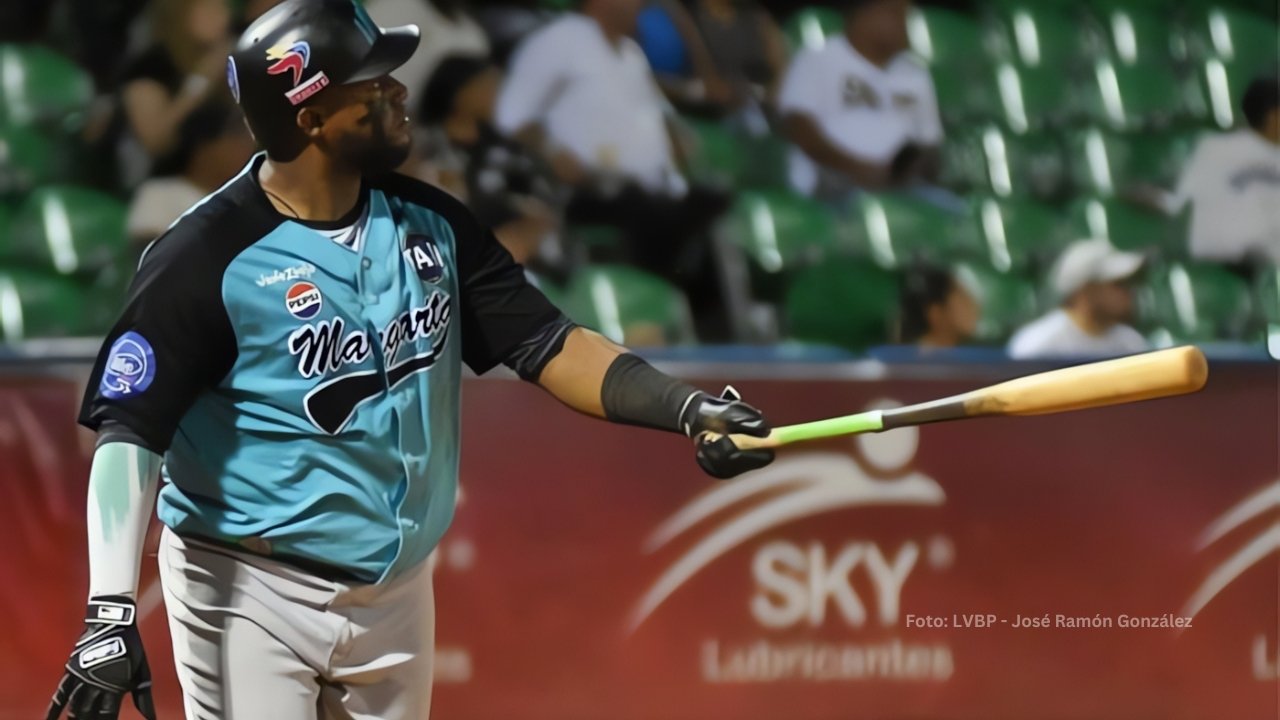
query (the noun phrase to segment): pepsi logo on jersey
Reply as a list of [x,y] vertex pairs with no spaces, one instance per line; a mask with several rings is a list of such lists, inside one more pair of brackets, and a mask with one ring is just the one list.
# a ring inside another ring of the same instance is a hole
[[299,319],[308,320],[317,316],[323,307],[323,297],[318,287],[312,283],[303,281],[293,284],[287,291],[285,299],[286,307],[293,316]]

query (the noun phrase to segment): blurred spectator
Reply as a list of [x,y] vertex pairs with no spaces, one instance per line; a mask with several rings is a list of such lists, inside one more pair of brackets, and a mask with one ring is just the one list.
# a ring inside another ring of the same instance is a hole
[[1183,171],[1174,205],[1191,204],[1190,252],[1195,257],[1206,260],[1234,263],[1263,258],[1280,264],[1280,80],[1274,77],[1256,79],[1247,89],[1241,106],[1248,125],[1231,132],[1206,137],[1200,142]]
[[224,0],[156,0],[150,9],[154,44],[126,64],[121,85],[122,106],[128,130],[121,153],[122,169],[126,183],[133,184],[150,172],[151,163],[161,159],[174,148],[178,138],[178,128],[184,119],[210,96],[227,93],[225,80],[231,16]]
[[655,193],[680,193],[685,187],[676,165],[664,112],[664,103],[643,53],[628,36],[635,30],[641,0],[583,0],[581,13],[571,12],[534,32],[517,49],[498,99],[496,118],[498,129],[546,152],[561,179],[575,186],[586,182],[590,174],[608,174],[636,182]]
[[1133,300],[1130,282],[1143,266],[1144,258],[1141,254],[1117,251],[1106,239],[1077,240],[1065,249],[1052,270],[1050,279],[1053,291],[1061,303],[1060,307],[1023,327],[1014,334],[1008,346],[1009,355],[1016,359],[1119,355],[1140,352],[1149,349],[1146,340],[1127,323],[1132,313]]
[[[67,35],[65,47],[82,67],[91,74],[98,89],[104,91],[114,90],[114,83],[119,77],[124,51],[128,47],[134,22],[149,3],[145,0],[68,0],[55,11],[59,14],[54,25],[64,24]],[[56,1],[42,2],[17,2],[7,3],[15,6],[44,7],[55,6]],[[0,28],[5,24],[0,18]]]
[[284,0],[244,0],[241,12],[241,23],[236,34],[240,34],[250,24],[268,10]]
[[934,267],[924,266],[908,270],[903,280],[901,295],[901,320],[898,342],[915,345],[922,349],[951,348],[962,344],[971,339],[976,331],[980,313],[978,301],[953,273]]
[[521,141],[547,159],[559,178],[575,191],[566,210],[568,222],[614,226],[623,229],[628,259],[651,271],[661,273],[684,287],[706,332],[722,328],[724,323],[709,319],[719,306],[718,282],[706,240],[706,229],[728,207],[729,197],[717,191],[689,185],[677,165],[671,127],[667,124],[666,106],[641,49],[631,40],[642,0],[583,0],[579,12],[567,13],[530,35],[517,49],[499,95],[495,118],[498,130]]
[[693,16],[698,30],[721,77],[729,83],[733,104],[739,107],[754,100],[761,101],[771,99],[778,83],[784,73],[787,59],[785,43],[780,29],[766,10],[755,0],[695,0],[693,7]]
[[415,24],[420,28],[421,38],[418,48],[411,59],[394,72],[394,76],[408,88],[411,99],[418,99],[436,67],[446,56],[457,55],[488,56],[490,48],[488,39],[480,25],[470,16],[467,0],[366,0],[365,5],[371,17],[381,26],[386,27]]
[[169,225],[193,205],[219,187],[239,171],[254,151],[254,143],[236,108],[222,101],[211,101],[200,106],[184,119],[179,129],[179,140],[174,155],[179,169],[176,174],[151,178],[139,185],[132,198],[127,217],[127,233],[138,250],[166,230]]
[[465,199],[479,221],[493,229],[497,237],[519,263],[527,264],[537,256],[545,241],[559,230],[556,194],[557,184],[546,165],[520,145],[499,135],[493,128],[493,111],[503,73],[485,59],[463,56],[450,56],[438,63],[420,102],[420,118],[432,133],[432,161],[446,169],[440,183]]
[[0,3],[0,42],[30,42],[40,40],[47,32],[53,2],[11,2]]
[[518,44],[540,27],[558,17],[561,13],[548,7],[551,3],[525,2],[479,2],[473,9],[473,16],[483,29],[490,45],[490,57],[501,67],[508,68],[510,58]]
[[636,37],[665,96],[681,110],[717,114],[729,108],[732,98],[730,87],[720,75],[704,42],[687,10],[677,0],[649,0],[637,18]]
[[939,149],[943,135],[933,84],[928,72],[905,52],[908,47],[906,24],[911,0],[847,0],[843,35],[830,37],[820,49],[806,49],[796,54],[787,72],[777,98],[785,134],[796,147],[791,153],[789,173],[792,185],[801,193],[840,203],[856,189],[875,190],[910,187],[935,181],[939,170]]

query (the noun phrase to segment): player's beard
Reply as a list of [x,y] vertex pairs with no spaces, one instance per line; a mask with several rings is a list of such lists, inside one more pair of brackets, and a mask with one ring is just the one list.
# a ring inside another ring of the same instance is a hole
[[369,126],[369,133],[351,133],[341,138],[335,148],[338,157],[342,163],[364,175],[376,175],[389,172],[402,165],[409,156],[411,148],[411,140],[397,144],[387,133],[388,119],[393,112],[389,104],[381,100],[376,100],[367,104],[368,112],[360,122]]

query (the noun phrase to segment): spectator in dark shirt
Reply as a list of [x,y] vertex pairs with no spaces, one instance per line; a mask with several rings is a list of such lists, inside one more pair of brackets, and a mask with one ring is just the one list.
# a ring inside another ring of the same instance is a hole
[[151,21],[154,44],[126,64],[120,88],[121,102],[127,129],[120,157],[125,183],[132,184],[151,172],[152,165],[174,149],[182,120],[212,95],[228,93],[225,81],[231,16],[224,0],[156,0],[151,9]]
[[439,183],[464,199],[481,222],[493,228],[500,241],[522,265],[554,250],[543,246],[559,232],[559,186],[547,165],[522,146],[497,134],[492,124],[495,103],[503,73],[486,59],[463,55],[447,56],[435,68],[420,102],[420,119],[430,128],[429,160],[440,167]]
[[914,345],[923,350],[955,347],[971,339],[976,331],[981,309],[974,296],[951,272],[931,266],[921,266],[909,270],[905,275],[901,292],[899,342]]
[[768,12],[754,0],[695,0],[692,15],[702,39],[719,74],[730,84],[733,105],[740,106],[755,101],[770,100],[786,68],[787,54],[782,33]]
[[732,90],[719,71],[690,13],[676,0],[648,0],[637,17],[635,35],[637,41],[647,58],[655,78],[667,99],[677,107],[688,112],[719,115],[734,105]]

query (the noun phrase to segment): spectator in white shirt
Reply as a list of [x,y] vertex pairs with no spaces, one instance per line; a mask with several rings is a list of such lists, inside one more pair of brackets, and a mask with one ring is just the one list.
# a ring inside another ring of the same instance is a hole
[[908,54],[907,22],[911,0],[846,0],[844,34],[829,38],[821,48],[803,50],[794,57],[783,80],[778,100],[785,135],[794,144],[789,163],[790,184],[801,193],[831,201],[842,202],[856,189],[874,191],[915,186],[936,181],[943,133],[933,83],[926,69]]
[[1179,184],[1175,206],[1191,205],[1190,252],[1195,258],[1226,263],[1244,263],[1260,259],[1280,264],[1280,79],[1272,77],[1254,80],[1243,97],[1242,110],[1248,125],[1231,132],[1207,137],[1200,142],[1184,170]]
[[1014,334],[1008,346],[1009,355],[1015,359],[1107,356],[1137,353],[1149,349],[1146,340],[1127,323],[1132,313],[1133,302],[1130,281],[1143,267],[1145,259],[1142,254],[1118,251],[1105,238],[1074,241],[1060,256],[1050,275],[1053,291],[1061,303],[1060,307],[1023,327]]
[[677,168],[666,120],[666,104],[641,48],[628,36],[634,32],[642,0],[583,0],[579,12],[567,13],[527,37],[515,51],[496,109],[496,124],[501,131],[542,146],[565,181],[579,185],[590,175],[609,175],[637,182],[649,191],[679,195],[685,187]]
[[644,0],[581,0],[578,12],[569,12],[528,36],[515,51],[496,104],[495,125],[501,133],[514,137],[544,156],[561,180],[574,190],[565,215],[570,223],[614,225],[624,231],[627,260],[667,277],[686,289],[705,338],[713,340],[725,323],[710,316],[719,313],[718,281],[710,256],[707,232],[714,219],[728,207],[729,196],[709,188],[691,187],[679,169],[664,99],[642,50],[631,38]]

